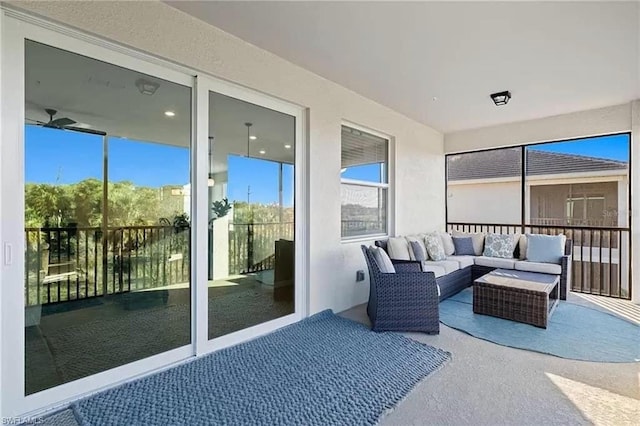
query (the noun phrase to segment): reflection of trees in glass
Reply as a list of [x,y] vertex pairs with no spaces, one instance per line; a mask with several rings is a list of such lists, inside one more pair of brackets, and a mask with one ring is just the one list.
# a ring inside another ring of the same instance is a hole
[[[233,204],[233,223],[237,224],[260,223],[282,223],[293,222],[294,218],[294,207],[281,207],[276,203],[270,204],[250,203],[239,201],[235,201]],[[282,213],[282,220],[279,218]]]
[[50,263],[73,262],[74,267],[83,272],[80,278],[72,278],[70,287],[66,280],[57,284],[61,291],[59,297],[54,287],[55,300],[69,300],[95,295],[94,283],[99,283],[96,290],[102,293],[102,257],[107,256],[107,269],[108,293],[122,291],[121,287],[134,289],[152,287],[188,281],[189,271],[189,216],[184,211],[184,192],[181,185],[171,185],[158,188],[136,186],[130,181],[112,182],[108,183],[109,229],[105,240],[107,252],[103,252],[102,228],[103,210],[103,181],[90,178],[74,184],[45,184],[27,183],[25,187],[25,207],[28,304],[35,304],[38,300],[38,276],[43,279],[42,265],[46,262],[41,256],[47,256]]
[[[237,200],[233,205],[233,225],[230,229],[229,236],[229,251],[230,273],[235,274],[240,273],[246,269],[248,263],[256,270],[272,269],[275,249],[275,241],[281,239],[294,240],[294,207],[281,207],[276,203],[269,204],[249,203]],[[249,244],[252,245],[253,258],[248,261]]]
[[[97,179],[86,179],[75,184],[61,185],[27,183],[25,190],[26,227],[41,227],[46,224],[52,227],[65,227],[71,225],[86,227],[100,226],[102,222],[102,210],[103,182]],[[150,225],[157,224],[160,217],[173,217],[184,212],[184,197],[181,185],[167,186],[159,188],[139,187],[128,181],[108,183],[109,226]]]

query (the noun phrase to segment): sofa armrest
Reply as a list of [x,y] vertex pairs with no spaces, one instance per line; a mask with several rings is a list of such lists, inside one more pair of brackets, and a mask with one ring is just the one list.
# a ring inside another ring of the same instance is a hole
[[571,239],[566,239],[564,253],[566,255],[572,256],[573,243]]
[[389,290],[393,294],[393,298],[397,297],[402,298],[412,294],[424,301],[434,301],[439,304],[438,288],[434,272],[423,272],[398,272],[394,274],[384,274],[381,291]]
[[561,256],[561,271],[559,287],[560,292],[559,297],[562,300],[566,300],[569,292],[571,288],[571,278],[572,258],[571,254]]
[[422,266],[420,261],[402,260],[396,260],[392,259],[392,262],[397,273],[414,272],[422,272]]

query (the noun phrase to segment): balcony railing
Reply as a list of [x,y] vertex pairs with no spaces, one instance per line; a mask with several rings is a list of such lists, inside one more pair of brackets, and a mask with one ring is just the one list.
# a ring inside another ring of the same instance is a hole
[[25,228],[26,243],[25,264],[25,299],[27,306],[83,299],[188,282],[190,274],[190,233],[188,228],[177,229],[172,226],[129,226],[108,228],[106,238],[102,238],[103,229],[99,227]]
[[617,227],[558,226],[529,224],[524,226],[517,224],[461,223],[447,223],[447,229],[468,232],[527,233],[554,235],[563,234],[573,241],[573,246],[571,276],[571,291],[625,299],[631,299],[631,245],[629,228]]
[[229,224],[229,270],[231,274],[243,274],[273,269],[275,260],[275,249],[274,242],[279,239],[294,240],[294,222],[273,222],[271,223],[239,223]]
[[[190,228],[176,228],[172,226],[129,226],[108,228],[107,237],[103,240],[102,227],[25,228],[26,245],[25,262],[25,300],[27,306],[56,303],[188,283],[190,279]],[[282,238],[292,240],[294,236],[293,222],[280,223],[245,223],[229,225],[229,274],[243,274],[274,269],[274,241]]]
[[569,218],[531,218],[529,222],[533,225],[539,225],[561,227],[573,227],[577,226],[586,227],[617,227],[617,217],[607,217],[605,218],[596,218],[583,219]]

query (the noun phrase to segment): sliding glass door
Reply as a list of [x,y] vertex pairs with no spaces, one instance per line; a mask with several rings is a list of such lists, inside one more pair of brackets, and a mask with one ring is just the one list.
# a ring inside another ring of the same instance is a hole
[[209,92],[209,113],[208,199],[210,207],[209,218],[208,271],[208,338],[212,339],[295,313],[295,198],[294,194],[295,166],[296,120],[294,116],[215,92]]
[[28,40],[25,46],[25,282],[25,393],[29,394],[110,369],[191,343],[190,300],[190,179],[191,89],[172,82]]
[[148,57],[83,36],[77,37],[3,15],[1,60],[2,118],[0,153],[0,232],[2,247],[0,298],[2,416],[20,415],[56,405],[135,377],[258,336],[300,319],[305,313],[304,275],[306,241],[304,195],[302,108]]

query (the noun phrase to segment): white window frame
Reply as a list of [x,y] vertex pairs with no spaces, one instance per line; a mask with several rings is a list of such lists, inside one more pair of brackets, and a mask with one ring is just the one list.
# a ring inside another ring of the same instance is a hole
[[[395,155],[392,146],[395,146],[394,142],[394,138],[390,135],[380,131],[348,121],[342,120],[340,130],[340,145],[342,154],[342,127],[344,126],[385,139],[387,143],[386,183],[375,182],[344,178],[340,177],[340,187],[344,184],[360,186],[369,188],[386,189],[386,232],[368,234],[352,236],[342,236],[342,221],[340,225],[340,237],[342,243],[349,243],[374,240],[380,238],[386,238],[392,235],[391,228],[393,223],[394,211],[394,206],[392,202],[394,199],[393,188],[394,176],[393,172],[395,171],[394,164]],[[341,212],[341,222],[342,220],[342,210]],[[342,198],[341,201],[341,210],[342,208]]]

